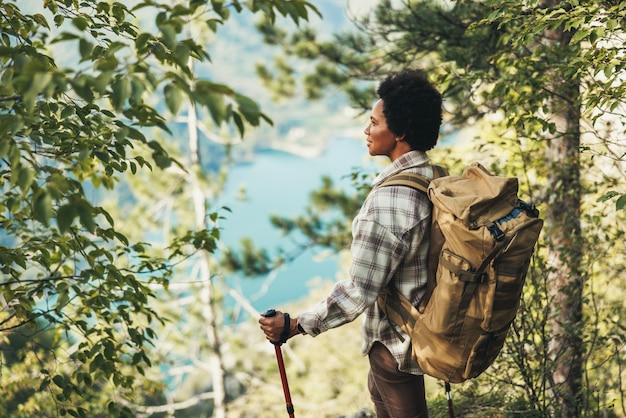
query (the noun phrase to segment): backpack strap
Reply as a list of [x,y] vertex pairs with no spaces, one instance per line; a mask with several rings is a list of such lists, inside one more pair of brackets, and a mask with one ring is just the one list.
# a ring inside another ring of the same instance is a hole
[[[391,286],[386,286],[380,293],[377,299],[378,307],[387,315],[387,320],[401,328],[404,332],[410,336],[415,323],[416,309],[407,298]],[[405,338],[397,331],[395,327],[391,327],[395,335],[400,341],[404,342]]]
[[[427,192],[430,181],[427,177],[414,173],[402,171],[389,177],[382,182],[379,187],[397,185],[411,187],[427,195]],[[448,175],[448,171],[444,167],[437,165],[432,165],[433,171],[433,179],[446,176]]]
[[[408,299],[401,294],[390,284],[382,291],[377,300],[379,306],[387,316],[388,320],[397,325],[410,335],[415,322],[414,315],[415,308]],[[430,183],[430,179],[419,174],[407,172],[399,172],[385,179],[379,186],[380,187],[396,185],[405,186],[413,188],[428,196],[428,187]],[[436,165],[432,165],[433,171],[433,179],[449,175],[448,170],[442,166]],[[436,283],[430,280],[430,273],[427,281],[426,294],[432,293]],[[404,339],[392,326],[392,329],[402,342]]]
[[[430,236],[431,240],[428,258],[429,259],[428,278],[425,293],[420,302],[418,310],[421,310],[429,300],[436,286],[436,267],[443,242],[443,239],[437,225],[433,224],[431,227],[431,232]],[[428,188],[431,180],[419,174],[407,172],[401,172],[391,176],[382,182],[379,187],[391,185],[401,185],[413,188],[421,192],[428,198]],[[448,176],[449,174],[448,170],[442,166],[433,164],[433,179]],[[432,230],[437,230],[437,233],[433,233]],[[393,296],[386,299],[392,300]],[[434,238],[436,242],[432,242]]]
[[448,176],[449,174],[448,170],[445,167],[437,165],[432,165],[433,169],[433,174],[434,174],[433,178],[436,178]]

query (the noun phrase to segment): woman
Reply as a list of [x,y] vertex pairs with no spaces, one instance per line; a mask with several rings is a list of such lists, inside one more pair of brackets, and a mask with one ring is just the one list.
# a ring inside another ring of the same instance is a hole
[[352,321],[363,313],[363,354],[369,356],[370,368],[368,379],[368,387],[378,418],[390,417],[399,418],[428,417],[423,374],[411,356],[410,338],[390,322],[380,310],[376,302],[379,293],[389,285],[393,286],[416,305],[424,294],[427,274],[427,259],[431,206],[426,196],[411,188],[400,186],[377,187],[388,177],[401,171],[417,173],[429,178],[433,178],[433,170],[426,152],[436,145],[442,120],[441,95],[421,71],[406,70],[386,77],[377,89],[378,99],[371,110],[370,121],[364,131],[370,156],[387,156],[391,162],[374,180],[371,191],[353,222],[352,228],[353,240],[351,247],[352,262],[349,271],[349,279],[336,283],[327,298],[312,308],[286,320],[282,311],[271,317],[260,317],[259,324],[267,338],[274,342],[284,341],[298,334],[316,335]]

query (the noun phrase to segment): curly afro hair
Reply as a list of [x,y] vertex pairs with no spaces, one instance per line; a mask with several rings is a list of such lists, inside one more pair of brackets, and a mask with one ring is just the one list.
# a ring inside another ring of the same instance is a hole
[[391,74],[382,81],[377,90],[377,94],[383,102],[383,110],[389,130],[397,136],[404,136],[404,140],[408,142],[412,150],[428,151],[436,145],[442,120],[442,99],[440,93],[428,80],[424,72],[417,70],[408,69],[400,72]]

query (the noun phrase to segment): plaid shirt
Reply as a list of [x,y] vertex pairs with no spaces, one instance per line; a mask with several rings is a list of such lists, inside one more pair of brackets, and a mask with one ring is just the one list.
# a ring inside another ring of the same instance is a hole
[[353,241],[351,247],[352,261],[349,272],[349,279],[337,282],[327,298],[311,309],[298,315],[298,322],[308,334],[314,336],[352,321],[365,312],[362,319],[363,339],[362,353],[366,356],[375,341],[383,343],[397,360],[400,370],[414,374],[423,374],[411,357],[410,339],[402,330],[391,323],[380,310],[376,301],[378,295],[390,282],[415,305],[424,294],[427,276],[428,237],[430,225],[431,206],[426,196],[409,187],[398,186],[376,187],[386,178],[400,171],[413,172],[432,178],[433,172],[427,156],[424,152],[412,151],[401,156],[379,174],[373,182],[373,188],[352,224]]

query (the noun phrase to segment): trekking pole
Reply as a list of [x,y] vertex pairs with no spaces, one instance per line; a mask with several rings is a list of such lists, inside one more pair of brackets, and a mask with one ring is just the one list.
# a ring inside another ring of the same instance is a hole
[[[281,347],[280,347],[284,341],[279,341],[277,342],[271,342],[274,346],[278,365],[282,383],[286,404],[286,408],[290,418],[294,418],[294,408],[292,402],[283,359]],[[268,317],[272,317],[276,315],[276,311],[273,309],[268,309],[262,316]],[[285,313],[286,317],[285,324],[287,328],[288,326],[289,317]]]
[[451,391],[451,387],[449,382],[445,382],[445,387],[446,395],[448,403],[448,407],[450,418],[456,418],[455,416],[452,398]]

